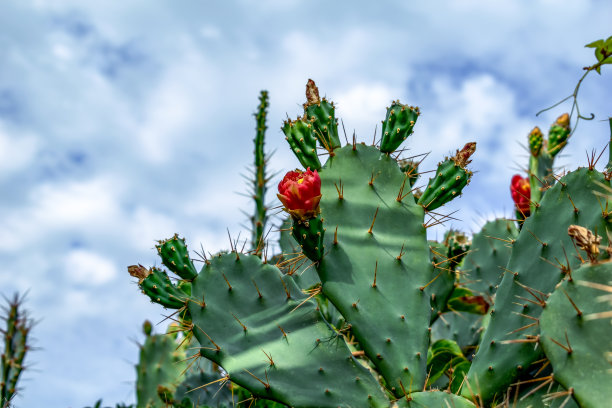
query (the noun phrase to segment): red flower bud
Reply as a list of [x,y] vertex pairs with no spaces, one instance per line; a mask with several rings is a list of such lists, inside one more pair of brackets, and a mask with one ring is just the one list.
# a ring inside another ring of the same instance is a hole
[[321,180],[316,169],[313,173],[309,168],[304,172],[297,170],[288,172],[278,186],[279,193],[278,197],[285,207],[285,210],[291,214],[294,218],[305,219],[311,218],[317,215],[319,211],[319,204],[321,197]]
[[513,176],[510,187],[511,193],[512,198],[519,212],[521,212],[525,217],[529,216],[530,212],[530,186],[529,179],[526,177],[524,178],[517,174]]

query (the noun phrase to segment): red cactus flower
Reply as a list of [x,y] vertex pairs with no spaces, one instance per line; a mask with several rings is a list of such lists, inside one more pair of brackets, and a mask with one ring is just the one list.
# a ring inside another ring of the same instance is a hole
[[524,178],[517,174],[512,177],[510,189],[512,198],[519,212],[521,212],[525,217],[529,216],[530,212],[530,199],[531,193],[529,179],[526,177]]
[[291,214],[294,218],[305,219],[311,218],[317,215],[319,211],[319,204],[321,197],[321,180],[316,169],[313,173],[309,168],[304,172],[297,170],[288,172],[278,186],[279,193],[278,197],[285,207],[285,210]]

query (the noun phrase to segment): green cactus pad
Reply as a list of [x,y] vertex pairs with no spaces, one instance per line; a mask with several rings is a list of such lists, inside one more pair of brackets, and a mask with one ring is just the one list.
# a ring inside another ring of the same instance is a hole
[[173,237],[166,240],[160,241],[156,247],[164,265],[173,272],[183,279],[190,280],[194,278],[197,274],[196,270],[190,257],[185,242],[184,238],[179,238],[176,233]]
[[136,395],[139,407],[154,408],[163,408],[167,405],[159,398],[158,387],[173,393],[182,380],[181,375],[188,365],[186,358],[185,346],[181,346],[181,342],[177,340],[176,328],[174,324],[168,328],[168,334],[147,335],[144,343],[140,348],[139,362],[136,368],[137,375],[136,388]]
[[290,276],[283,276],[276,267],[263,263],[258,257],[232,254],[214,256],[193,281],[191,300],[188,305],[193,323],[193,333],[201,345],[200,354],[220,365],[228,374],[230,380],[247,389],[256,396],[274,400],[296,407],[387,407],[389,403],[369,371],[353,358],[342,337],[327,325],[316,308],[316,303],[301,292]]
[[387,110],[385,119],[382,123],[382,137],[380,147],[380,151],[387,153],[391,153],[395,151],[407,137],[411,135],[416,121],[420,113],[419,108],[406,105],[402,105],[399,101],[395,101]]
[[572,271],[572,281],[565,280],[550,296],[540,319],[540,343],[552,365],[555,379],[567,389],[573,389],[574,397],[581,407],[606,407],[612,400],[612,344],[612,328],[610,316],[611,304],[603,300],[605,294],[609,295],[612,290],[612,261],[598,264],[583,264],[579,269]]
[[338,127],[337,120],[335,117],[335,106],[324,98],[317,103],[307,104],[304,105],[305,118],[314,125],[313,126],[315,136],[323,148],[329,151],[331,151],[341,146],[340,140],[338,134]]
[[398,397],[402,395],[401,386],[408,390],[422,389],[425,379],[426,358],[430,309],[429,298],[424,290],[432,275],[423,221],[423,209],[415,203],[404,183],[405,177],[394,160],[372,146],[356,145],[339,148],[320,172],[322,183],[321,215],[327,226],[325,241],[325,253],[317,268],[322,284],[323,292],[343,315],[360,345],[386,381],[389,389]]
[[[182,408],[217,407],[232,407],[234,403],[232,396],[232,392],[224,382],[216,382],[221,376],[217,373],[212,373],[198,372],[185,377],[176,390],[173,397],[174,405],[178,405]],[[211,384],[205,388],[201,386],[206,384]]]
[[456,264],[448,258],[449,249],[444,243],[440,243],[433,241],[429,241],[430,254],[433,267],[432,274],[425,290],[430,300],[432,313],[431,314],[431,322],[432,324],[446,308],[447,301],[454,289],[456,278],[454,270]]
[[179,309],[185,306],[187,296],[185,292],[180,289],[170,281],[167,273],[157,268],[151,268],[148,275],[139,282],[139,286],[144,294],[148,296],[152,302],[157,303],[169,309]]
[[321,168],[321,164],[317,154],[316,146],[317,142],[316,136],[311,123],[306,120],[299,118],[297,120],[293,121],[289,119],[284,124],[282,129],[291,148],[295,155],[303,166],[312,170],[318,170]]
[[430,348],[428,354],[427,372],[429,373],[428,385],[432,384],[445,375],[449,377],[447,383],[450,383],[448,387],[452,393],[457,393],[461,386],[465,375],[469,369],[470,363],[465,357],[461,349],[455,341],[446,339],[442,339],[433,343]]
[[293,220],[292,235],[299,244],[304,254],[305,255],[314,262],[318,262],[323,255],[324,249],[323,241],[325,232],[321,218],[317,217],[314,217],[307,220],[295,219]]
[[432,211],[457,197],[468,183],[471,177],[472,173],[456,163],[453,159],[447,159],[439,164],[434,178],[430,178],[428,185],[419,199],[418,204],[422,205],[427,211]]
[[409,182],[411,187],[413,187],[417,180],[419,175],[418,171],[419,163],[412,160],[401,160],[399,163],[401,171],[405,173],[408,177]]
[[477,405],[462,397],[442,391],[428,391],[426,392],[415,392],[408,395],[408,396],[397,401],[398,407],[405,408],[477,408]]
[[459,269],[459,282],[469,289],[476,295],[484,296],[487,301],[492,304],[494,295],[501,280],[502,275],[510,257],[512,244],[518,235],[518,231],[513,221],[502,219],[496,219],[485,224],[480,231],[473,236],[471,250],[465,257],[462,265]]
[[[514,243],[511,256],[497,293],[490,323],[484,334],[480,347],[473,361],[468,377],[472,390],[480,390],[480,396],[485,402],[491,400],[528,367],[541,356],[541,348],[533,346],[538,330],[536,322],[542,311],[543,301],[565,275],[562,270],[563,265],[575,268],[579,263],[573,244],[567,233],[568,227],[573,224],[581,225],[591,230],[602,231],[610,230],[608,212],[604,215],[600,206],[600,198],[592,192],[602,190],[601,184],[610,185],[598,171],[581,168],[565,176],[544,195],[540,206],[525,222],[518,237]],[[463,395],[470,396],[469,391],[464,386]]]
[[479,341],[483,328],[482,329],[483,316],[476,314],[451,311],[441,314],[432,326],[432,343],[441,339],[447,339],[455,341],[462,350],[472,353]]

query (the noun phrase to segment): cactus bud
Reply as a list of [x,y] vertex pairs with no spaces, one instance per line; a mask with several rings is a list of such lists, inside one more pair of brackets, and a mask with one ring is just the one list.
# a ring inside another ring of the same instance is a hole
[[570,127],[569,122],[570,118],[568,114],[564,113],[563,115],[559,116],[555,122],[551,127],[549,131],[548,142],[548,153],[553,157],[560,152],[567,143],[568,138],[570,133]]
[[540,129],[536,125],[530,133],[528,138],[530,150],[531,154],[536,157],[540,154],[543,144],[543,134]]
[[581,226],[575,225],[570,225],[568,228],[568,234],[574,241],[578,247],[586,252],[588,256],[591,263],[596,263],[599,252],[599,246],[601,242],[602,237],[595,234],[586,228]]

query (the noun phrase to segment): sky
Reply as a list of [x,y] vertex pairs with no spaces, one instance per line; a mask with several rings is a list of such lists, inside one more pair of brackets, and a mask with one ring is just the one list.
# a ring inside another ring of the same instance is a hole
[[[595,62],[593,51],[583,45],[611,35],[612,2],[598,0],[562,3],[550,0],[431,2],[286,0],[179,2],[133,0],[129,2],[14,0],[0,5],[0,243],[0,292],[5,296],[27,292],[27,307],[37,323],[32,331],[35,339],[15,407],[86,407],[103,397],[106,404],[135,401],[134,383],[142,323],[146,318],[157,324],[156,332],[164,332],[163,309],[149,302],[126,271],[128,264],[158,265],[154,242],[180,232],[195,250],[202,245],[209,253],[229,248],[227,235],[247,237],[244,211],[252,212],[253,202],[240,194],[247,190],[243,176],[253,160],[254,117],[260,89],[268,90],[270,98],[266,152],[274,152],[268,166],[278,174],[271,183],[268,203],[276,207],[275,186],[284,172],[299,167],[280,130],[284,118],[300,115],[306,81],[314,78],[322,94],[334,101],[348,133],[369,144],[392,99],[420,107],[422,114],[405,146],[411,150],[405,155],[430,152],[420,169],[432,170],[440,160],[472,140],[478,144],[471,166],[475,176],[462,196],[442,209],[460,220],[429,231],[432,238],[440,237],[448,226],[473,233],[488,219],[513,216],[509,187],[511,176],[527,166],[526,135],[536,125],[546,130],[556,117],[572,107],[568,102],[537,117],[536,113],[571,94],[585,67]],[[587,164],[587,151],[603,149],[611,135],[606,117],[612,114],[612,76],[605,66],[600,77],[593,73],[583,82],[578,99],[583,114],[595,113],[595,121],[581,121],[558,163],[568,171]],[[597,168],[604,168],[606,153]]]

